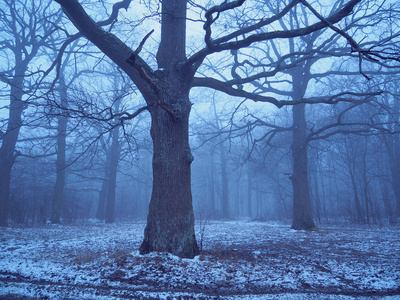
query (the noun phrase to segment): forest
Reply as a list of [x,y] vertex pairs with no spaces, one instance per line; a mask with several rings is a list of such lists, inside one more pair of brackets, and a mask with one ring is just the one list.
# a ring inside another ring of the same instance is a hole
[[[221,299],[272,299],[281,292],[290,299],[308,299],[320,292],[333,299],[338,295],[353,297],[400,295],[400,86],[400,3],[395,0],[157,0],[4,0],[0,4],[0,270],[0,295],[15,299],[22,295],[28,297],[92,298],[95,292],[99,299],[116,297],[142,299]],[[323,262],[324,252],[312,251],[319,247],[331,248],[334,262],[342,256],[344,266]],[[87,295],[83,292],[91,269],[99,270]],[[22,258],[41,263],[21,268]],[[62,275],[67,264],[71,275],[67,281]],[[58,264],[57,253],[63,253],[62,269]],[[219,281],[212,276],[219,272],[225,272]],[[153,278],[151,274],[162,274],[164,279]],[[83,246],[91,240],[94,248]],[[64,291],[55,290],[55,281]],[[198,278],[203,272],[211,277]]]

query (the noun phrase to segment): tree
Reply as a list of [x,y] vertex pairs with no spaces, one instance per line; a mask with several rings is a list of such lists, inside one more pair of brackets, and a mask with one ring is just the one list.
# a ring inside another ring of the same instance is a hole
[[[293,133],[291,150],[293,163],[293,170],[290,177],[293,188],[293,217],[292,228],[299,229],[312,230],[315,226],[312,216],[311,205],[307,149],[315,131],[321,132],[342,126],[354,126],[356,132],[360,123],[351,125],[351,121],[341,125],[339,120],[327,125],[323,122],[309,123],[306,117],[308,103],[316,104],[320,103],[351,102],[361,103],[371,101],[371,95],[377,96],[380,92],[372,92],[366,82],[370,75],[390,71],[394,66],[367,56],[367,61],[379,64],[383,62],[379,71],[373,70],[370,64],[364,62],[370,69],[362,70],[363,60],[360,55],[355,63],[351,49],[346,50],[340,39],[342,34],[337,26],[329,26],[328,30],[321,30],[305,36],[289,38],[285,42],[273,40],[267,42],[264,56],[247,58],[247,53],[236,54],[234,71],[239,79],[238,72],[245,73],[246,66],[268,66],[264,61],[271,62],[277,61],[292,65],[289,69],[282,72],[283,76],[277,77],[264,85],[259,82],[252,82],[258,93],[273,93],[289,98],[295,103],[292,108],[292,115],[293,123],[290,129]],[[307,3],[303,1],[304,7],[294,8],[288,18],[279,20],[280,26],[286,30],[298,30],[303,24],[307,24],[313,15],[322,20],[322,16],[312,7]],[[346,24],[347,28],[367,28],[378,24],[372,16],[373,12],[367,9],[366,13],[360,7],[361,14],[354,13],[350,21]],[[335,89],[329,85],[329,79],[332,74],[343,76],[352,76],[364,79],[354,81],[359,89],[342,83],[342,88]],[[329,61],[335,61],[340,62],[339,56],[348,58],[344,67],[339,68]],[[376,12],[385,21],[384,15],[390,15],[390,11],[378,8]],[[278,132],[284,129],[262,122],[266,125],[273,128],[271,132]],[[362,47],[373,44],[380,45],[376,36],[376,41],[368,40]],[[337,2],[331,9],[331,13],[344,3]],[[274,8],[275,4],[270,2],[269,6],[272,11],[279,12],[279,8]],[[312,97],[316,100],[312,102],[304,101],[305,97]],[[354,43],[353,38],[348,37],[347,41],[352,47]],[[358,63],[359,70],[354,72],[350,65],[357,67]],[[327,64],[332,64],[332,68],[326,68]],[[265,137],[273,135],[268,132]],[[393,61],[398,61],[395,55]],[[321,86],[320,81],[326,81]],[[350,108],[344,107],[345,112]],[[392,33],[388,33],[389,39]]]
[[0,44],[3,58],[7,58],[3,65],[5,68],[9,67],[9,70],[0,70],[0,80],[9,86],[10,103],[8,107],[8,117],[6,130],[0,134],[1,145],[0,150],[0,226],[8,226],[9,203],[11,171],[17,155],[15,149],[21,127],[23,126],[22,113],[26,106],[25,100],[29,94],[39,87],[34,83],[29,83],[36,81],[35,75],[40,73],[32,68],[30,65],[39,53],[40,49],[46,46],[50,37],[56,30],[53,25],[59,19],[60,15],[58,11],[51,10],[50,1],[43,1],[38,4],[37,2],[32,0],[10,1],[3,1],[0,9],[2,37]]
[[[104,170],[105,168],[105,177],[103,181],[99,196],[99,201],[97,213],[97,218],[104,220],[108,223],[113,223],[115,220],[115,199],[117,174],[118,166],[120,158],[120,143],[119,138],[120,128],[120,124],[116,123],[112,129],[110,135],[111,144],[108,148],[105,144],[102,148],[105,148],[106,156]],[[113,105],[113,109],[116,114],[120,112],[121,101],[121,97],[117,95]]]
[[56,170],[56,180],[55,187],[52,204],[52,208],[50,220],[53,223],[57,224],[61,223],[61,212],[64,195],[64,191],[66,174],[66,141],[68,118],[66,114],[66,110],[68,109],[67,88],[65,84],[64,76],[60,76],[59,80],[60,90],[60,110],[58,118],[57,127],[57,147]]
[[[385,135],[383,138],[390,164],[391,178],[392,186],[394,190],[396,201],[396,205],[395,214],[397,218],[400,218],[400,162],[398,158],[400,157],[400,103],[398,97],[389,97],[389,95],[386,95],[386,103],[389,107],[393,107],[391,115],[393,119],[391,131],[393,132],[393,134]],[[397,96],[398,92],[398,79],[393,83],[394,87],[394,91]],[[390,102],[390,98],[392,103],[387,103]]]
[[[293,101],[281,100],[265,95],[258,95],[244,90],[239,86],[267,76],[264,71],[248,77],[224,82],[211,78],[194,76],[206,57],[225,51],[237,50],[262,41],[300,36],[306,35],[324,28],[329,27],[345,18],[361,0],[350,0],[342,7],[327,17],[295,30],[274,30],[271,24],[283,17],[302,1],[293,1],[283,7],[269,18],[263,17],[250,23],[244,23],[218,38],[212,38],[212,26],[222,19],[222,15],[234,10],[246,19],[245,7],[248,1],[240,0],[219,4],[204,10],[204,46],[189,57],[186,56],[186,26],[187,0],[163,0],[161,11],[161,34],[159,47],[156,55],[158,70],[153,70],[139,55],[148,35],[143,38],[134,52],[115,35],[102,29],[103,22],[94,22],[77,0],[55,0],[62,6],[68,17],[80,32],[95,45],[127,74],[137,87],[147,103],[146,109],[150,112],[152,122],[151,127],[151,135],[153,142],[153,188],[144,240],[140,248],[142,254],[152,251],[166,251],[182,257],[193,257],[199,253],[194,233],[194,221],[190,183],[190,166],[193,159],[188,142],[189,115],[192,104],[189,99],[190,89],[195,86],[202,86],[220,90],[230,95],[268,102],[280,107],[293,104]],[[118,13],[119,8],[128,8],[130,1],[125,0],[113,6],[113,12],[110,18],[114,18]],[[273,72],[288,68],[288,65],[275,65]],[[367,54],[371,51],[365,51],[356,44],[355,50],[362,54]],[[261,28],[270,29],[262,32]]]

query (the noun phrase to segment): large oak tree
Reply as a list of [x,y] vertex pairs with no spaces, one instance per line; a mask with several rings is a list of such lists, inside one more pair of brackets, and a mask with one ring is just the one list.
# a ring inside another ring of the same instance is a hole
[[[204,41],[203,48],[194,53],[189,58],[186,54],[186,28],[188,4],[187,0],[163,0],[161,11],[161,35],[156,56],[158,69],[154,71],[140,55],[140,51],[146,39],[141,37],[136,38],[142,41],[136,50],[130,48],[115,35],[102,28],[102,22],[95,22],[77,0],[54,0],[61,5],[68,17],[80,32],[124,71],[138,88],[147,103],[146,108],[151,116],[151,135],[153,142],[153,188],[144,240],[139,251],[144,254],[153,251],[166,251],[182,257],[193,257],[199,253],[194,231],[194,220],[191,191],[191,163],[193,159],[189,145],[188,135],[189,117],[192,104],[189,99],[189,93],[192,87],[197,86],[209,87],[224,92],[228,95],[242,97],[258,101],[268,102],[280,107],[297,103],[298,101],[276,99],[267,95],[254,94],[241,86],[268,76],[269,72],[260,72],[249,77],[222,81],[205,77],[195,77],[196,72],[203,62],[205,58],[220,52],[242,49],[259,42],[275,39],[284,39],[306,35],[333,25],[348,16],[361,0],[350,0],[340,9],[323,19],[294,30],[274,29],[274,22],[284,17],[296,6],[306,1],[293,0],[279,9],[279,13],[269,15],[246,22],[240,26],[232,28],[227,24],[225,33],[217,32],[218,37],[213,38],[213,29],[219,28],[215,25],[232,11],[245,17],[245,10],[241,9],[252,1],[225,1],[218,5],[203,9],[202,15],[204,19]],[[125,0],[114,5],[112,16],[118,15],[118,8],[128,8],[131,1]],[[285,64],[276,64],[270,72],[276,72],[285,68]],[[354,51],[362,50],[355,47]]]

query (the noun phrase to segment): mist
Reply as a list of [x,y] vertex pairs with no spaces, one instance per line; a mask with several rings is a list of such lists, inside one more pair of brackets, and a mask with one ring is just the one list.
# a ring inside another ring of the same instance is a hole
[[140,299],[326,299],[383,296],[395,299],[400,293],[399,247],[400,203],[400,138],[399,65],[400,7],[396,1],[355,0],[326,2],[244,0],[217,2],[173,0],[138,2],[57,0],[53,1],[19,0],[0,3],[0,239],[0,296],[11,299],[34,298],[116,299],[120,297]]

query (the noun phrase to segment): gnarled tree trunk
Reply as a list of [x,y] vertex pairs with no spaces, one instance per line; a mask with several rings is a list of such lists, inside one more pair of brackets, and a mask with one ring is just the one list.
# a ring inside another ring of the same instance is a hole
[[153,251],[164,251],[183,257],[191,258],[200,253],[195,237],[194,228],[194,216],[192,204],[191,185],[191,164],[193,160],[189,145],[188,136],[189,117],[191,106],[189,99],[189,93],[192,77],[191,70],[180,69],[178,65],[186,59],[185,49],[186,27],[186,0],[162,0],[162,19],[161,42],[157,54],[157,60],[161,73],[157,83],[158,99],[146,99],[149,104],[155,100],[158,104],[149,108],[151,115],[151,135],[153,142],[153,187],[144,239],[140,248],[140,253],[144,254]]
[[163,109],[156,107],[151,110],[152,119],[151,134],[153,141],[153,187],[144,240],[140,248],[140,253],[144,254],[153,251],[166,251],[182,257],[192,258],[199,253],[194,231],[194,217],[192,205],[191,184],[191,165],[193,158],[189,147],[188,134],[188,121],[191,103],[187,99],[181,101],[181,115],[179,119],[175,119]]

